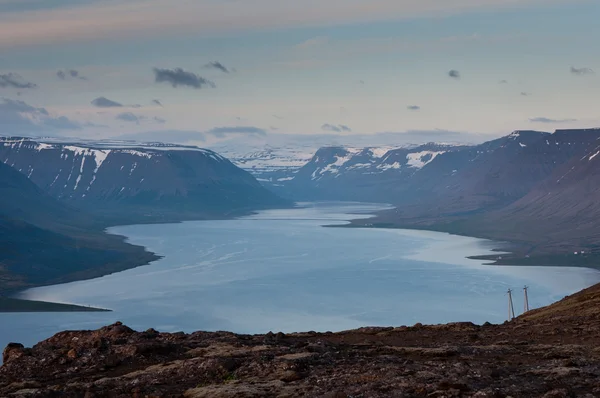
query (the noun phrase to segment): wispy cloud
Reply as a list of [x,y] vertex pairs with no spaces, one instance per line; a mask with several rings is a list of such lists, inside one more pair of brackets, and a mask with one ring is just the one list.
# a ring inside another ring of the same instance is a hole
[[501,80],[500,79],[499,84],[507,84],[510,83],[506,80]]
[[175,89],[179,86],[186,86],[198,89],[205,87],[217,87],[214,83],[192,72],[187,72],[181,68],[169,69],[154,68],[155,80],[156,83],[160,83],[165,82],[171,84]]
[[161,107],[163,107],[163,104],[158,99],[154,99],[153,98],[152,103]]
[[529,121],[533,123],[565,123],[574,122],[578,120],[576,119],[555,119],[544,117],[537,117],[533,118],[530,118]]
[[284,118],[275,114],[272,115],[272,116],[277,119],[281,120],[284,119]]
[[521,92],[520,95],[523,96],[531,96],[532,94],[528,92]]
[[451,78],[456,79],[460,79],[461,77],[461,75],[459,71],[457,70],[451,70],[448,72],[448,76]]
[[166,120],[162,118],[158,117],[154,117],[153,120],[154,121],[159,124],[165,124],[166,122]]
[[407,106],[407,109],[413,111],[417,111],[421,109],[421,107],[417,105],[411,105]]
[[338,132],[349,132],[353,131],[347,126],[345,125],[335,125],[327,123],[326,123],[321,126],[321,129],[325,131]]
[[91,104],[97,107],[102,108],[122,107],[124,106],[120,103],[116,102],[106,98],[107,97],[99,97],[91,101]]
[[24,81],[20,75],[16,73],[8,73],[6,74],[0,74],[0,88],[5,88],[32,89],[37,87],[37,85],[33,83]]
[[64,69],[66,70],[59,70],[56,72],[56,76],[60,79],[62,80],[66,80],[70,78],[83,80],[87,80],[87,78],[81,75],[79,71],[72,69],[68,69],[70,70]]
[[577,68],[572,66],[570,69],[570,72],[575,75],[582,76],[587,75],[591,75],[595,73],[592,69],[587,67]]
[[230,70],[226,67],[220,62],[216,61],[213,62],[211,62],[203,66],[203,68],[208,69],[216,69],[224,73],[230,74]]
[[206,132],[208,134],[210,134],[216,137],[222,138],[226,136],[231,134],[254,135],[260,135],[262,136],[268,134],[265,130],[257,127],[251,126],[237,126],[233,127],[216,127]]
[[319,36],[317,37],[311,38],[304,41],[296,45],[295,47],[302,50],[311,48],[323,45],[324,44],[328,43],[329,39],[328,37],[324,36]]

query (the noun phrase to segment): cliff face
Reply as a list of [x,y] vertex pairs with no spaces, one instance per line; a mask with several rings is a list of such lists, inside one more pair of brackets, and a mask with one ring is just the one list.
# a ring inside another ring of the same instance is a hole
[[600,395],[600,353],[597,348],[600,341],[600,286],[595,286],[549,307],[532,311],[510,323],[478,326],[468,323],[390,328],[368,328],[338,333],[273,334],[250,336],[223,332],[169,333],[160,333],[151,329],[144,332],[136,332],[119,323],[95,331],[63,332],[28,349],[15,343],[4,349],[4,364],[0,369],[0,395],[87,397],[139,397],[146,396],[199,397],[275,397],[285,396],[340,397],[591,397]]

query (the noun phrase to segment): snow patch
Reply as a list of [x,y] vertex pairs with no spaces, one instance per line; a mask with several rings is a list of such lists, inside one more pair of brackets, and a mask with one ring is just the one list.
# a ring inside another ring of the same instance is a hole
[[401,164],[398,162],[396,162],[392,164],[381,164],[377,166],[377,169],[384,171],[386,171],[392,169],[399,169],[401,168]]
[[594,158],[600,154],[600,151],[596,152],[593,156],[592,154],[589,158],[589,161],[593,160]]
[[[428,164],[432,161],[438,156],[446,152],[444,151],[435,152],[433,151],[422,151],[422,152],[407,154],[407,166],[420,169]],[[428,158],[425,161],[424,158]]]

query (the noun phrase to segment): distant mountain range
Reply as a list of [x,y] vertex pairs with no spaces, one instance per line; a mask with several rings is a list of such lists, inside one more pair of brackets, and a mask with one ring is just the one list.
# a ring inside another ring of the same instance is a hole
[[[274,178],[264,178],[266,173],[248,170],[261,178],[264,185],[280,195],[295,200],[353,200],[391,203],[398,208],[380,214],[375,220],[356,221],[357,226],[368,224],[431,229],[504,240],[519,243],[521,254],[536,255],[543,253],[586,253],[600,251],[600,226],[596,226],[600,210],[600,129],[559,130],[554,133],[531,131],[516,131],[504,137],[476,145],[450,145],[430,144],[397,148],[383,147],[351,148],[340,146],[320,148],[304,166],[280,169]],[[237,164],[244,168],[245,159],[236,159]]]

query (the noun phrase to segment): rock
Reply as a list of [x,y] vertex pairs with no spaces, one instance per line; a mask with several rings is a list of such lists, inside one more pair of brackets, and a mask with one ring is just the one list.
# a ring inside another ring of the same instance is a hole
[[26,354],[26,349],[22,344],[18,343],[9,343],[6,347],[3,352],[3,363],[7,363],[12,361]]
[[67,354],[67,358],[71,359],[72,360],[76,359],[78,356],[77,351],[74,349],[70,349]]
[[288,370],[281,373],[278,378],[280,380],[287,383],[296,381],[300,380],[304,378],[302,374],[296,371],[292,370]]

